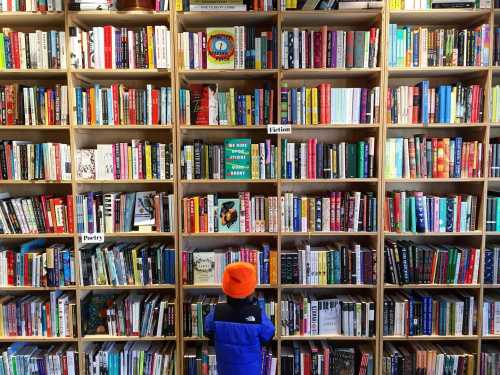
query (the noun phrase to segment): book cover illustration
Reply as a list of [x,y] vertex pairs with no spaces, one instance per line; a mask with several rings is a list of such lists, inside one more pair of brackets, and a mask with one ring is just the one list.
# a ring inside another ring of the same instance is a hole
[[85,179],[92,179],[92,180],[96,178],[95,163],[95,149],[82,149],[77,151],[77,174],[78,178]]
[[250,168],[251,164],[251,139],[247,138],[227,138],[224,143],[224,155],[225,161],[224,165],[225,171],[225,179],[251,179],[251,172]]
[[146,226],[155,224],[155,215],[154,198],[156,193],[153,190],[148,192],[137,192],[136,195],[134,217],[134,226]]
[[239,232],[240,228],[239,214],[240,212],[240,204],[239,199],[218,199],[218,226],[219,232]]
[[235,47],[235,37],[234,28],[230,27],[217,27],[213,28],[207,28],[207,69],[234,69]]
[[195,285],[205,284],[213,284],[215,279],[215,252],[193,252],[193,279]]

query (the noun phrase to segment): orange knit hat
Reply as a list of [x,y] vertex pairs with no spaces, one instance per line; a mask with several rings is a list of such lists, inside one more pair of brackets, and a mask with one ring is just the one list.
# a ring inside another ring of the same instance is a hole
[[223,275],[223,280],[222,287],[225,294],[233,298],[245,298],[253,294],[256,287],[257,281],[256,269],[252,264],[244,262],[238,262],[228,265],[226,268]]

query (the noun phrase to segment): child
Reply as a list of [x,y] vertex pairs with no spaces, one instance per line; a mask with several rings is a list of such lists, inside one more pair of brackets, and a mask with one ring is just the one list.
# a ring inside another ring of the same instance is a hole
[[271,341],[275,331],[273,324],[257,304],[253,295],[256,285],[256,271],[254,266],[249,263],[237,262],[227,266],[223,275],[223,290],[227,297],[227,303],[220,303],[205,317],[205,332],[207,336],[215,340],[215,345],[218,375],[259,375],[261,370],[261,346]]

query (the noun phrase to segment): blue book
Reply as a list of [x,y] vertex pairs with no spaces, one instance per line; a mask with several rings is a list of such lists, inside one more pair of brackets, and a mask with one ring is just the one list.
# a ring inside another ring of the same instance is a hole
[[417,232],[416,225],[416,200],[413,196],[406,199],[409,201],[409,208],[408,212],[409,216],[409,220],[407,220],[407,223],[409,223],[409,227],[411,232]]
[[70,285],[71,281],[71,276],[70,255],[70,251],[65,249],[62,253],[63,259],[63,267],[64,281],[63,285]]
[[77,124],[82,124],[83,122],[82,102],[82,89],[81,87],[77,87],[75,88],[76,100],[76,106],[77,112],[76,110],[77,118]]
[[420,107],[421,113],[421,120],[422,124],[427,125],[429,122],[429,110],[428,106],[429,94],[429,81],[425,80],[426,81],[422,81],[420,86],[422,102]]
[[396,161],[396,174],[398,178],[402,178],[403,176],[403,165],[404,143],[403,138],[400,137],[395,139],[396,143],[395,147],[396,155],[395,153],[396,158],[395,163]]
[[262,280],[263,278],[263,283],[268,284],[270,283],[270,262],[269,264],[270,258],[270,246],[267,242],[262,245],[262,250],[263,260],[260,265],[263,265],[263,273],[260,273],[263,275]]
[[408,331],[409,336],[413,336],[415,335],[414,316],[414,307],[415,302],[412,295],[410,294],[408,297],[408,306],[409,310],[408,313],[409,329],[409,333]]
[[487,284],[493,284],[494,282],[493,278],[494,272],[494,250],[492,249],[485,249],[484,262],[484,283]]
[[258,89],[255,89],[254,92],[254,123],[255,125],[259,125],[260,113],[260,105],[259,107],[260,99],[260,94]]
[[444,85],[442,85],[438,87],[439,105],[439,111],[438,122],[440,123],[444,123],[446,118],[445,116],[446,98],[446,90]]
[[415,35],[415,36],[413,39],[413,66],[415,67],[419,66],[419,57],[420,53],[419,48],[419,33],[418,31]]
[[290,88],[291,104],[291,122],[292,124],[296,124],[298,123],[297,114],[297,90],[296,88],[292,88],[291,90]]
[[500,231],[500,197],[496,197],[495,202],[495,210],[496,224],[495,231]]
[[461,151],[463,142],[462,137],[456,137],[455,140],[455,151],[454,149],[455,154],[454,175],[454,177],[458,178],[461,177]]
[[424,209],[425,202],[425,198],[423,195],[419,195],[414,197],[415,199],[415,214],[416,232],[421,233],[425,232],[426,231],[425,222],[425,207]]
[[135,192],[129,192],[131,193],[126,193],[125,207],[124,226],[124,232],[128,232],[132,231],[133,227],[133,215],[135,204]]
[[453,232],[454,230],[453,221],[454,223],[454,199],[452,198],[445,198],[446,200],[446,232]]
[[446,222],[447,202],[447,198],[440,197],[439,200],[439,231],[441,232],[445,232],[446,230]]
[[446,85],[446,92],[445,111],[445,121],[446,123],[450,123],[451,121],[451,92],[452,88],[450,85]]
[[300,232],[301,230],[301,203],[300,198],[294,196],[293,201],[293,226],[294,232]]

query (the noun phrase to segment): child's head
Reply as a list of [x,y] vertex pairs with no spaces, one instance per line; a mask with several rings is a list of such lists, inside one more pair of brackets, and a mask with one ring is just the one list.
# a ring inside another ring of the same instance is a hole
[[255,268],[252,264],[244,262],[238,262],[228,265],[226,268],[223,275],[223,283],[222,287],[225,294],[229,297],[236,299],[243,299],[252,295],[255,290],[257,282],[257,277]]

